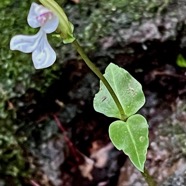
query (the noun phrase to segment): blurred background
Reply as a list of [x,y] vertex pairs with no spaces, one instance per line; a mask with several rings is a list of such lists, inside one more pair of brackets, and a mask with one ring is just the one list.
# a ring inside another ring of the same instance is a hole
[[[53,34],[48,36],[50,42],[57,54],[57,60],[54,65],[47,69],[35,70],[32,63],[30,55],[15,51],[10,51],[9,47],[10,39],[16,34],[34,34],[38,31],[29,27],[26,20],[30,6],[33,1],[7,0],[1,0],[0,5],[0,186],[146,186],[141,174],[133,166],[125,155],[113,147],[108,136],[108,127],[112,120],[94,111],[92,105],[94,94],[98,91],[99,81],[83,62],[76,52],[71,44],[65,45]],[[181,0],[67,0],[56,0],[64,9],[70,20],[74,25],[75,29],[74,33],[89,56],[103,73],[107,65],[112,62],[126,69],[142,84],[146,99],[146,104],[140,111],[147,119],[149,123],[149,131],[150,144],[147,156],[146,166],[160,186],[186,186],[186,70],[186,2]]]

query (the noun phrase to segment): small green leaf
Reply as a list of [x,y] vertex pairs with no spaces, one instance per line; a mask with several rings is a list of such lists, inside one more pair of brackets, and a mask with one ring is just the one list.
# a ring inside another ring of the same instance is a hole
[[176,62],[179,67],[186,68],[186,61],[184,57],[180,54],[179,54],[177,58],[177,61]]
[[137,114],[127,118],[129,119],[125,122],[120,120],[118,121],[113,122],[109,127],[109,135],[111,140],[115,147],[119,150],[123,150],[124,153],[129,156],[130,159],[136,168],[142,172],[144,171],[144,164],[146,160],[147,149],[149,144],[148,135],[148,125],[146,119],[142,116],[138,114]]
[[[145,98],[143,93],[141,84],[135,79],[125,70],[112,63],[110,63],[106,69],[104,76],[107,80],[113,89],[119,100],[122,106],[126,116],[128,117],[134,114],[143,106],[145,102]],[[113,117],[121,119],[120,118],[120,113],[113,99],[104,84],[100,81],[100,88],[99,92],[95,95],[94,100],[94,108],[96,111],[101,113],[109,117]]]

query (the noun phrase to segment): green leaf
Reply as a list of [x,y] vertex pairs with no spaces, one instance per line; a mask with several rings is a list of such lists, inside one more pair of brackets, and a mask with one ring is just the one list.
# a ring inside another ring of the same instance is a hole
[[130,159],[136,168],[142,172],[144,171],[144,164],[146,160],[147,149],[149,144],[148,135],[148,125],[146,119],[142,116],[138,114],[137,114],[127,118],[129,119],[125,122],[120,120],[118,121],[113,122],[109,127],[109,135],[111,140],[115,147],[119,150],[123,150],[124,153],[129,156]]
[[186,68],[186,61],[184,57],[180,54],[179,54],[177,58],[177,61],[176,62],[179,67]]
[[[107,80],[113,89],[119,100],[122,106],[126,116],[128,117],[134,114],[143,106],[145,102],[145,98],[143,93],[141,84],[135,79],[125,70],[112,63],[110,63],[106,69],[104,76]],[[95,95],[94,100],[94,108],[96,111],[101,113],[109,117],[113,117],[121,119],[120,118],[120,113],[113,99],[104,84],[100,81],[100,88],[99,92]]]

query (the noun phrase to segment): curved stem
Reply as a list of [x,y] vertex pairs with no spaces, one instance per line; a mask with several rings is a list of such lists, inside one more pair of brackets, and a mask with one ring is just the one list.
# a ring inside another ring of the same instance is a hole
[[121,104],[119,100],[114,91],[106,79],[97,67],[93,64],[85,53],[80,45],[76,39],[73,43],[73,44],[80,55],[89,68],[94,72],[103,83],[106,87],[113,99],[117,106],[120,113],[120,119],[124,121],[127,118],[125,114]]
[[148,184],[148,186],[156,186],[157,185],[153,178],[149,173],[147,169],[144,169],[144,173],[141,173],[145,180]]

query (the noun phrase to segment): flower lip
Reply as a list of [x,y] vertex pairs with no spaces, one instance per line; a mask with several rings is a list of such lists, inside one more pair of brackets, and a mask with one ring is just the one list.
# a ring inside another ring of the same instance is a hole
[[35,49],[32,53],[32,60],[35,68],[38,69],[46,68],[50,66],[55,62],[56,58],[56,54],[55,52],[50,45],[47,40],[47,36],[45,32],[41,30],[41,32],[43,32],[42,36],[39,43],[38,44]]
[[28,35],[17,35],[12,38],[10,42],[10,49],[13,50],[17,50],[25,53],[29,53],[33,52],[39,43],[42,37],[43,33],[44,32],[40,29],[38,33],[34,35],[30,36]]

